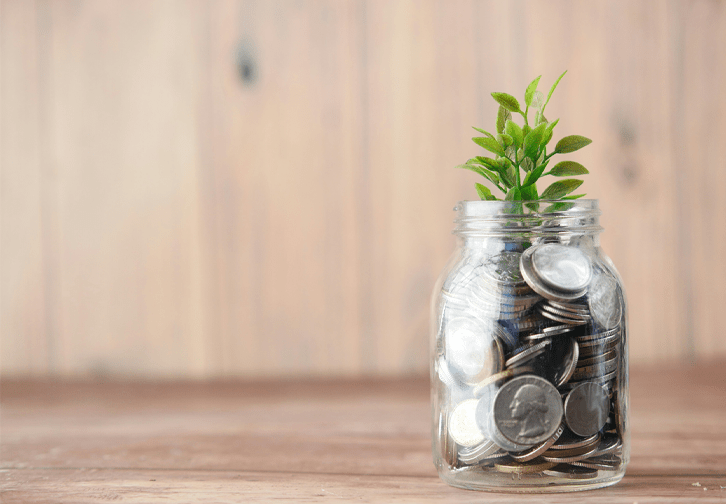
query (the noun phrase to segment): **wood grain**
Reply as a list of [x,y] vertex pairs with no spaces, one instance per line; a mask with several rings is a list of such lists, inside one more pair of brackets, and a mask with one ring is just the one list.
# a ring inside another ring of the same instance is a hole
[[[2,436],[0,446],[0,493],[4,502],[98,502],[110,499],[146,502],[169,500],[229,502],[307,501],[421,502],[444,501],[511,502],[511,495],[475,493],[450,488],[437,478],[431,459],[428,379],[409,379],[162,383],[93,383],[4,381],[2,391]],[[614,487],[585,493],[517,497],[517,501],[553,503],[558,502],[722,502],[726,485],[726,367],[721,360],[693,367],[636,368],[631,374],[631,461],[624,480]]]
[[726,132],[726,55],[726,6],[719,2],[537,1],[352,0],[346,1],[225,0],[217,1],[0,1],[0,191],[0,361],[2,375],[158,377],[399,375],[424,372],[428,365],[428,296],[453,247],[451,207],[460,199],[475,199],[475,174],[451,168],[481,151],[470,141],[473,125],[492,129],[497,107],[489,92],[522,90],[539,73],[545,89],[565,68],[569,71],[548,109],[549,119],[561,118],[555,137],[577,133],[596,139],[592,146],[570,157],[591,168],[584,190],[602,203],[603,247],[620,270],[628,293],[632,361],[638,363],[701,359],[726,354],[718,312],[726,301],[726,195],[726,158],[719,146]]

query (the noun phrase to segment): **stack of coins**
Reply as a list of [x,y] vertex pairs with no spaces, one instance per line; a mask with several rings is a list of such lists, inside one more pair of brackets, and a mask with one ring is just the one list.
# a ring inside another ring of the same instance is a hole
[[471,258],[452,274],[444,285],[443,300],[445,306],[440,331],[446,342],[435,368],[441,381],[450,393],[444,446],[450,447],[453,467],[478,467],[508,473],[544,475],[555,478],[584,479],[595,478],[603,471],[613,471],[621,467],[622,430],[618,425],[618,374],[621,370],[623,300],[615,279],[603,268],[595,264],[578,248],[555,243],[534,244],[523,252],[504,251],[487,258]]

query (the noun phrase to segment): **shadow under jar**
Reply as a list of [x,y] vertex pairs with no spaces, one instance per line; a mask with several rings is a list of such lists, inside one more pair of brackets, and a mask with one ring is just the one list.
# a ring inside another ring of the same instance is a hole
[[470,489],[517,492],[557,492],[591,489],[614,484],[623,478],[629,458],[627,308],[622,282],[614,266],[599,245],[599,211],[597,199],[562,202],[549,201],[534,203],[487,201],[464,201],[455,206],[457,248],[437,282],[432,299],[431,370],[433,459],[440,477],[450,485]]

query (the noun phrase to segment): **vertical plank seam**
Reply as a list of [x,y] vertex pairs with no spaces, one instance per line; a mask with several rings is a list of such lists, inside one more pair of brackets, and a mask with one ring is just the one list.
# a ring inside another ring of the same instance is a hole
[[360,96],[361,109],[360,128],[360,163],[357,180],[358,191],[356,191],[357,209],[356,224],[359,228],[358,239],[360,244],[359,249],[359,271],[360,283],[359,300],[361,367],[364,372],[373,372],[377,367],[377,355],[376,340],[373,329],[375,325],[373,309],[372,282],[373,251],[371,245],[373,240],[370,223],[372,218],[370,214],[371,209],[370,158],[369,152],[370,144],[369,130],[370,124],[370,88],[372,84],[370,80],[368,60],[369,56],[367,31],[368,27],[367,2],[364,0],[358,3],[359,16],[360,48],[360,73],[361,77]]
[[52,151],[53,147],[51,122],[52,108],[51,98],[52,78],[51,60],[52,56],[52,18],[51,7],[47,0],[36,1],[36,22],[38,81],[38,141],[39,147],[41,244],[45,332],[48,374],[58,373],[58,341],[59,335],[56,305],[58,285],[57,256],[60,252],[58,243],[52,243],[55,236],[52,230],[53,225],[51,221],[53,215],[57,215],[53,196],[57,187],[54,158]]
[[[693,278],[691,237],[689,224],[692,212],[689,207],[689,200],[685,190],[676,190],[676,206],[678,210],[676,214],[677,242],[676,246],[678,262],[677,275],[680,287],[683,317],[681,331],[684,336],[683,349],[686,359],[692,362],[695,358],[695,346],[693,330]],[[672,50],[674,65],[674,98],[671,102],[674,139],[684,138],[685,130],[682,119],[685,111],[683,104],[685,96],[684,55],[684,16],[678,14],[680,2],[672,0],[670,4],[673,18],[675,18]],[[688,181],[684,170],[677,168],[684,166],[686,162],[682,153],[682,149],[677,141],[671,141],[673,157],[676,168],[677,187],[688,188]]]

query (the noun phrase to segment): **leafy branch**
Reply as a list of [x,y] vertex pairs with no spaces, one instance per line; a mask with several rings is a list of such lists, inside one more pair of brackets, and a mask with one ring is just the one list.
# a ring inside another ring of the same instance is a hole
[[[548,154],[547,148],[559,119],[549,122],[543,113],[555,89],[566,72],[564,72],[551,87],[546,99],[537,88],[541,75],[531,82],[525,91],[524,112],[517,98],[506,93],[495,92],[490,94],[499,104],[496,125],[496,136],[480,128],[473,128],[483,135],[472,139],[475,143],[491,153],[494,157],[477,156],[456,167],[474,171],[486,179],[504,194],[504,201],[534,201],[548,199],[577,199],[585,194],[569,195],[584,182],[579,179],[568,178],[554,182],[540,194],[537,189],[537,181],[544,176],[566,177],[588,174],[588,170],[581,164],[573,161],[561,161],[546,172],[551,158],[556,154],[564,154],[576,151],[591,143],[590,139],[577,135],[566,136],[557,142],[553,150]],[[481,200],[498,200],[487,186],[477,183],[476,190]],[[521,126],[514,121],[512,114],[522,115],[523,122]],[[531,126],[528,117],[531,109],[536,111]]]

